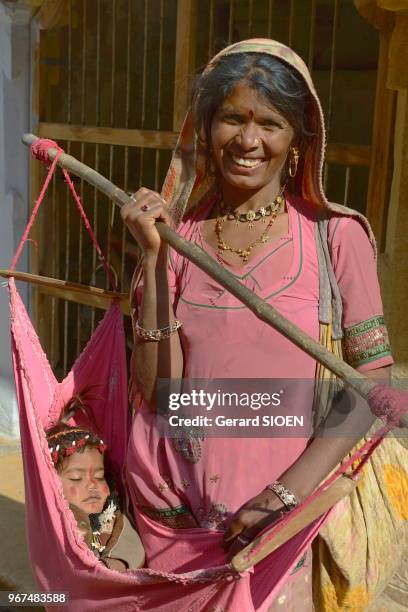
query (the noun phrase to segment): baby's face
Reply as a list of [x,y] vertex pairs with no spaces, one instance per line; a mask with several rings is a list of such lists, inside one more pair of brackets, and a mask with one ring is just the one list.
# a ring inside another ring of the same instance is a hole
[[110,491],[105,479],[103,456],[98,449],[88,446],[82,452],[76,452],[72,455],[64,459],[61,471],[59,473],[62,482],[64,495],[68,502],[73,504],[83,511],[88,514],[101,512]]

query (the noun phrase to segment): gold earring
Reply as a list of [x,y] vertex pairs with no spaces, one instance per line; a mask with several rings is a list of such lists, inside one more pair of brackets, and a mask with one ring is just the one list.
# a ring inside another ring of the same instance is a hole
[[295,177],[297,172],[299,159],[299,149],[296,147],[291,146],[289,152],[289,166],[288,171],[291,178]]

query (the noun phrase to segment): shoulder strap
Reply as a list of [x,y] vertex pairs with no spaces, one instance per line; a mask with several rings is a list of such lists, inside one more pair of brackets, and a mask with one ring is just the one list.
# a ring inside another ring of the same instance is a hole
[[341,339],[343,335],[342,330],[342,299],[333,268],[328,243],[328,229],[329,219],[319,219],[316,224],[316,242],[319,272],[319,322],[327,324],[331,323],[332,327],[333,340]]

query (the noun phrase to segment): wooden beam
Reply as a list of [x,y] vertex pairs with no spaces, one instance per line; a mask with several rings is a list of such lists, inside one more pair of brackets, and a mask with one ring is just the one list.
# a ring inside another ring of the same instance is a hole
[[357,10],[360,14],[371,26],[380,31],[384,31],[387,30],[394,19],[392,13],[379,6],[378,0],[352,0]]
[[388,89],[386,85],[387,79],[389,46],[391,30],[379,32],[380,42],[373,129],[369,183],[368,188],[366,214],[378,243],[380,253],[384,250],[390,194],[393,171],[394,125],[395,119],[396,97],[397,92]]
[[167,131],[142,130],[78,125],[59,123],[50,123],[40,122],[38,128],[38,133],[41,138],[49,138],[57,141],[60,140],[112,145],[159,149],[172,149],[177,141],[178,133]]
[[[52,123],[40,122],[38,129],[40,138],[48,138],[58,141],[71,141],[94,144],[101,144],[159,149],[173,149],[178,139],[178,132],[146,130],[139,130],[76,125],[60,123]],[[355,166],[369,166],[370,160],[370,146],[364,145],[328,144],[326,151],[326,162],[335,164]]]
[[[63,288],[44,286],[40,286],[38,289],[39,294],[43,296],[48,296],[65,300],[72,302],[76,304],[80,304],[104,310],[106,310],[112,305],[112,299],[91,294],[80,293],[72,291],[68,288]],[[126,293],[126,299],[121,299],[120,303],[120,307],[123,314],[130,316],[130,309],[128,296]]]
[[391,10],[384,10],[392,7],[385,2],[378,2],[378,0],[353,0],[355,7],[361,15],[368,23],[379,31],[379,50],[375,104],[373,125],[370,166],[366,213],[378,243],[379,252],[384,251],[388,209],[393,169],[393,143],[396,99],[396,92],[387,89],[387,81],[390,41],[395,22],[395,16]]
[[173,131],[180,131],[188,106],[189,100],[189,79],[194,69],[196,36],[197,6],[197,0],[178,0],[177,5],[177,22],[176,45],[175,72],[174,102],[173,121]]
[[121,293],[106,290],[96,287],[33,274],[9,270],[0,270],[0,276],[6,278],[14,277],[16,281],[22,281],[31,283],[37,286],[38,293],[46,295],[106,310],[109,308],[113,300],[119,300],[121,303],[121,309],[124,314],[130,315],[129,297],[127,293]]
[[333,164],[349,166],[364,166],[369,167],[370,163],[371,149],[369,145],[330,144],[328,143],[326,150],[325,158],[326,162]]
[[407,11],[408,9],[408,4],[407,0],[377,0],[377,2],[380,8],[383,9],[396,12],[397,11]]

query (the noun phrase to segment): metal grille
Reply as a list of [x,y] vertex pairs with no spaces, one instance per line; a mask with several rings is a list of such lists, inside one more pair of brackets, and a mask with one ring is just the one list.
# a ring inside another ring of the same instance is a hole
[[[185,80],[192,69],[204,66],[212,55],[228,43],[251,37],[270,37],[292,46],[309,65],[325,110],[329,144],[324,178],[329,198],[364,211],[367,193],[371,135],[378,50],[377,34],[358,15],[351,0],[146,0],[68,0],[67,19],[56,28],[40,31],[38,74],[39,135],[57,140],[65,150],[108,177],[127,191],[136,191],[141,185],[159,190],[167,168],[187,98]],[[89,239],[70,200],[67,187],[58,173],[39,219],[39,252],[32,251],[33,272],[103,287],[108,285]],[[42,290],[37,306],[37,323],[42,340],[57,374],[65,374],[104,312],[85,305],[48,296]],[[76,181],[85,209],[122,291],[128,290],[137,250],[123,225],[116,209],[106,198],[84,182]],[[32,188],[38,189],[39,175]]]

